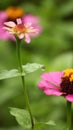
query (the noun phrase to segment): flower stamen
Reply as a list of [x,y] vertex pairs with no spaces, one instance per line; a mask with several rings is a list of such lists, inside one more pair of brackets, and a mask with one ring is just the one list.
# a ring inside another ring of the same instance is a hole
[[22,25],[24,24],[19,24],[17,25],[13,28],[14,32],[19,33],[25,33],[27,30],[25,26]]
[[62,78],[62,81],[60,85],[61,87],[61,91],[64,93],[66,94],[64,95],[73,94],[73,69],[66,69],[65,71],[64,69],[64,74]]
[[73,69],[67,69],[65,70],[64,71],[64,77],[68,77],[71,83],[73,80]]

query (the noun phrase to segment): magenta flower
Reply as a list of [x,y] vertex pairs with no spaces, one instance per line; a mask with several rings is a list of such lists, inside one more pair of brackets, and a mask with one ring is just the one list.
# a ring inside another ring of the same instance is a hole
[[73,69],[67,69],[61,72],[53,72],[45,73],[41,75],[42,80],[39,82],[38,87],[39,89],[43,90],[46,95],[50,95],[59,96],[61,95],[65,97],[66,99],[67,100],[71,102],[73,102]]
[[3,24],[5,25],[4,29],[8,31],[10,33],[16,35],[19,39],[23,39],[26,41],[24,42],[30,43],[31,39],[31,37],[37,37],[35,36],[39,35],[40,31],[40,27],[38,26],[36,26],[38,25],[34,23],[32,19],[31,21],[31,16],[29,19],[28,17],[30,16],[25,17],[22,21],[20,18],[16,20],[17,24],[16,23],[12,21],[6,22]]

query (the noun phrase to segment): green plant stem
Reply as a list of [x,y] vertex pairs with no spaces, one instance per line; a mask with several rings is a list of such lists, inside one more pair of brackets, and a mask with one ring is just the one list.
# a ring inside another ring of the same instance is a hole
[[67,130],[71,130],[71,113],[72,115],[71,110],[71,105],[72,103],[68,101],[67,102]]
[[[26,106],[29,112],[31,120],[32,128],[30,129],[33,129],[34,125],[33,117],[31,111],[29,102],[27,93],[25,85],[25,81],[24,76],[21,76],[23,87],[24,90],[24,94]],[[23,71],[21,59],[21,40],[17,39],[16,46],[17,53],[18,63],[19,70],[22,75],[22,73]]]

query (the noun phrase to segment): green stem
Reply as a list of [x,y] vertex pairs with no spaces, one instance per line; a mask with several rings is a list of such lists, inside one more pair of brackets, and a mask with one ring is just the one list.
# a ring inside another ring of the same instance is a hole
[[72,103],[68,101],[67,102],[67,130],[71,130],[71,113],[72,115],[71,110],[71,105]]
[[[31,120],[32,128],[30,129],[33,129],[34,125],[34,123],[31,111],[29,102],[27,93],[26,89],[25,84],[24,76],[21,76],[23,86],[24,92],[24,94],[26,106],[29,112]],[[18,65],[20,73],[22,74],[23,71],[21,59],[21,40],[17,39],[16,47],[17,51]]]

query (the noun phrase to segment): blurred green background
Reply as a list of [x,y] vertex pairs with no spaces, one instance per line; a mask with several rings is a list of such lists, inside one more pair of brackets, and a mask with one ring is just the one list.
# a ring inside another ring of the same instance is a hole
[[[33,38],[30,44],[26,44],[22,43],[22,58],[23,64],[35,62],[38,63],[45,65],[45,71],[59,71],[65,69],[69,67],[72,67],[73,57],[72,53],[73,49],[73,0],[4,0],[0,1],[0,10],[4,10],[10,6],[17,6],[22,7],[25,13],[30,13],[33,15],[39,16],[41,20],[41,25],[43,29],[41,35],[36,38]],[[29,97],[32,111],[33,114],[38,121],[42,121],[55,120],[55,121],[57,125],[55,128],[53,127],[44,128],[44,130],[49,129],[47,130],[52,130],[52,129],[56,130],[60,130],[65,125],[66,121],[66,102],[64,98],[62,97],[45,96],[43,92],[38,89],[37,85],[40,80],[40,74],[43,72],[39,71],[29,74],[26,78],[26,84]],[[14,117],[11,116],[9,112],[9,107],[16,107],[23,108],[25,107],[25,103],[23,94],[23,90],[20,78],[13,78],[15,79],[4,80],[0,81],[0,130],[24,130],[20,127],[19,127]],[[16,50],[16,46],[14,42],[10,41],[4,41],[0,40],[0,70],[4,69],[8,69],[9,70],[17,67]]]

